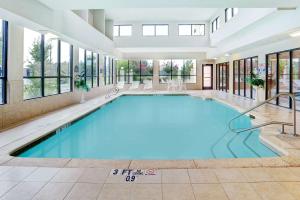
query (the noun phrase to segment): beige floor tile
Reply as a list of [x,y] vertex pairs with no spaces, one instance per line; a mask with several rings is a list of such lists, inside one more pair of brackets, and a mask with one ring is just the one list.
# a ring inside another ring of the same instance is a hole
[[[122,184],[123,183],[129,183],[124,179],[126,179],[126,175],[108,175],[107,179],[106,179],[105,183],[118,183]],[[136,177],[136,179],[137,181],[138,177]]]
[[46,182],[48,181],[58,172],[59,168],[39,168],[36,170],[26,178],[25,177],[25,181],[37,181]]
[[7,192],[3,197],[3,199],[8,200],[28,200],[33,198],[33,196],[47,183],[41,182],[22,182]]
[[168,169],[166,168],[180,169],[195,168],[196,166],[194,164],[193,160],[132,160],[130,164],[130,169]]
[[272,181],[275,179],[272,176],[267,173],[265,168],[240,168],[241,173],[242,173],[248,182],[259,182]]
[[130,161],[128,160],[102,160],[84,159],[72,159],[67,165],[67,167],[73,167],[84,168],[88,167],[103,168],[112,168],[125,169],[129,167]]
[[0,166],[0,177],[1,175],[2,174],[4,173],[13,167],[7,166]]
[[67,164],[70,159],[56,158],[31,158],[15,157],[6,163],[7,165],[16,166],[29,166],[46,167],[63,167]]
[[138,176],[135,182],[136,183],[162,183],[162,171],[160,170],[156,170],[156,175],[139,176]]
[[213,170],[209,169],[188,169],[188,171],[191,183],[217,183],[219,182]]
[[83,173],[78,180],[78,182],[93,183],[105,183],[106,180],[108,176],[110,171],[108,169],[94,168],[87,168]]
[[272,176],[275,181],[300,181],[300,177],[298,177],[291,172],[288,168],[266,168],[266,172],[271,176]]
[[220,184],[192,184],[193,189],[196,199],[197,200],[228,200],[227,196],[222,187]]
[[265,167],[287,167],[288,165],[288,163],[284,161],[279,157],[276,157],[272,158],[260,158],[258,159],[262,166]]
[[238,170],[240,169],[214,169],[214,171],[216,175],[220,182],[246,182],[246,180],[242,173]]
[[20,181],[24,179],[28,176],[35,170],[38,168],[34,167],[14,167],[3,173],[0,177],[0,181],[3,180],[16,181]]
[[250,183],[254,188],[258,194],[262,197],[263,200],[296,200],[287,190],[286,188],[278,183],[274,182],[261,182],[259,183]]
[[295,199],[300,199],[300,182],[281,182],[280,184],[284,186],[288,192],[289,191],[292,194]]
[[249,183],[222,183],[224,189],[226,193],[230,200],[261,200],[260,196],[259,196]]
[[78,180],[82,173],[83,173],[84,169],[80,168],[61,168],[57,173],[51,180],[51,182],[76,182]]
[[187,170],[188,169],[165,169],[163,170],[162,171],[162,183],[190,183],[189,176]]
[[298,177],[300,177],[300,167],[290,167],[292,168],[288,168],[292,173]]
[[162,200],[162,185],[160,184],[134,184],[132,187],[131,196],[131,200]]
[[18,184],[18,182],[10,181],[0,181],[0,197],[2,196],[9,190]]
[[68,200],[96,200],[99,195],[100,192],[102,187],[102,184],[84,183],[76,183],[70,192],[65,199]]
[[195,200],[194,194],[193,191],[191,184],[162,184],[163,194],[163,200]]
[[71,189],[74,183],[63,183],[51,182],[46,185],[35,195],[33,199],[38,200],[59,200],[64,199]]
[[130,196],[132,184],[104,184],[104,185],[100,193],[98,200],[130,200]]

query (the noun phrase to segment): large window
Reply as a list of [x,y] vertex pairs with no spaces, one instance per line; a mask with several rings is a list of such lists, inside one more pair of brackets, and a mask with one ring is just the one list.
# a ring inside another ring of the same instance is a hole
[[[268,54],[266,62],[267,64],[266,89],[267,99],[279,93],[283,92],[294,93],[299,92],[300,88],[300,67],[299,63],[300,57],[300,49],[292,49],[294,50],[289,50],[276,53]],[[292,107],[292,100],[288,97],[281,97],[275,100],[277,101],[272,101],[272,103],[285,107]],[[299,110],[300,102],[299,95],[297,97],[296,106]]]
[[47,96],[72,91],[72,45],[57,39],[57,36],[51,34],[47,34],[43,35],[37,32],[24,28],[24,54],[23,77],[23,95],[24,99],[28,99]]
[[24,92],[23,90],[24,98],[25,99],[29,99],[39,97],[43,96],[42,95],[42,68],[41,64],[42,62],[41,53],[42,55],[41,46],[42,46],[41,39],[41,34],[37,32],[25,28],[24,31],[24,56],[23,75],[24,77],[23,82]]
[[132,34],[132,25],[114,25],[114,27],[113,32],[115,37],[124,36],[131,36]]
[[219,90],[226,91],[226,93],[229,89],[229,63],[227,62],[223,63],[216,64],[216,76],[217,74],[216,89]]
[[146,60],[118,60],[117,63],[117,81],[120,82],[131,83],[134,81],[139,81],[140,83],[144,83],[150,81],[152,81],[153,77],[153,62],[152,60],[148,60],[144,59]]
[[58,81],[59,74],[58,71],[58,62],[59,64],[58,55],[58,49],[59,42],[56,36],[51,34],[46,34],[44,37],[44,44],[45,42],[44,49],[45,54],[44,59],[44,84],[45,89],[44,93],[45,96],[57,94],[59,93],[58,88],[59,79]]
[[60,76],[59,83],[60,87],[59,88],[59,93],[71,92],[72,90],[73,84],[72,86],[73,81],[72,58],[73,49],[71,44],[61,41],[60,44],[60,61],[59,78]]
[[253,87],[251,86],[249,82],[251,78],[251,74],[253,73],[259,76],[263,76],[259,73],[261,73],[258,69],[258,57],[249,57],[249,58],[237,60],[233,61],[233,72],[234,70],[233,77],[233,90],[234,94],[242,96],[249,98],[254,98],[254,96],[255,92]]
[[176,59],[172,60],[160,60],[159,63],[160,69],[159,73],[160,79],[160,83],[166,83],[170,80],[181,80],[186,83],[196,83],[196,75],[197,77],[196,70],[196,60],[194,59],[184,59],[186,60],[180,59]]
[[90,88],[99,86],[99,57],[97,53],[93,53],[92,51],[89,51],[79,48],[79,75],[82,77],[84,77],[86,83]]
[[238,14],[238,8],[226,8],[225,11],[225,22],[227,22],[228,21],[236,15]]
[[7,61],[8,35],[8,22],[0,19],[0,61],[0,104],[5,104],[6,102],[6,91],[7,73]]
[[113,65],[114,61],[111,57],[107,56],[105,56],[104,59],[104,75],[105,85],[108,85],[113,84],[113,77],[114,75],[113,76],[114,68],[113,70],[114,66]]
[[217,30],[218,30],[220,26],[220,22],[219,17],[218,17],[214,19],[211,24],[212,29],[212,33],[213,33]]
[[143,36],[168,36],[169,32],[169,26],[164,24],[144,24],[143,27]]
[[24,51],[23,80],[23,93],[24,99],[29,99],[63,93],[72,91],[72,45],[57,39],[57,36],[49,33],[44,35],[26,28],[24,28]]
[[203,24],[179,24],[178,27],[179,31],[179,35],[182,36],[204,36],[205,34],[205,25]]

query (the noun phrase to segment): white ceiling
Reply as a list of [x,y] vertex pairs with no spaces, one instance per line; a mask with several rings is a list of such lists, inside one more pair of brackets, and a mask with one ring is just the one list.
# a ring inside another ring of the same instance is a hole
[[150,21],[154,22],[161,21],[189,21],[193,20],[198,21],[208,21],[216,12],[218,8],[138,8],[140,9],[132,8],[117,8],[113,9],[105,9],[106,17],[115,21]]
[[98,9],[121,8],[213,8],[236,7],[250,7],[255,8],[264,7],[268,7],[272,8],[277,7],[298,7],[300,4],[300,0],[37,0],[53,8],[60,9]]

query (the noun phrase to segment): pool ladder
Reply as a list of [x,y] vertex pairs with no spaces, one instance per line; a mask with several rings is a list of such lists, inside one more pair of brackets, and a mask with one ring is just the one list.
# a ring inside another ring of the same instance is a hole
[[106,100],[107,99],[117,94],[118,94],[119,90],[119,88],[117,87],[113,87],[113,88],[109,90],[105,96]]
[[[233,132],[238,133],[239,133],[256,129],[266,126],[271,125],[277,124],[282,125],[282,129],[281,133],[284,134],[286,134],[285,130],[285,126],[293,126],[293,134],[294,136],[298,136],[297,132],[296,131],[296,95],[299,95],[299,93],[291,94],[293,93],[280,93],[251,108],[237,116],[230,120],[228,124],[229,129]],[[292,100],[292,105],[293,119],[293,123],[289,122],[273,121],[260,124],[249,128],[235,129],[231,127],[232,122],[242,116],[259,107],[267,103],[268,103],[274,99],[279,97],[282,96],[289,96]]]

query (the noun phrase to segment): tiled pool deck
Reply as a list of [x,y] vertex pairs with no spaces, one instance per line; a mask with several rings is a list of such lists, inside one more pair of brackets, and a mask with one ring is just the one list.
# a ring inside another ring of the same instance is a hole
[[[276,158],[205,160],[155,161],[129,160],[114,161],[104,160],[58,159],[48,159],[18,158],[9,156],[10,152],[30,142],[47,134],[69,122],[79,118],[118,96],[108,100],[103,97],[93,99],[83,104],[74,105],[58,111],[53,112],[4,131],[0,135],[0,199],[101,199],[108,200],[135,199],[139,200],[150,199],[176,200],[180,199],[193,200],[212,199],[216,200],[221,199],[239,200],[244,199],[278,199],[283,200],[300,199],[300,137],[295,138],[287,135],[279,135],[280,127],[274,126],[262,129],[261,137],[263,141],[275,147],[286,155]],[[210,97],[227,104],[241,111],[253,106],[255,102],[244,98],[213,91],[185,91],[193,96]],[[292,120],[292,114],[288,109],[267,105],[251,113],[256,116],[254,123],[259,123],[270,120]],[[157,169],[157,176],[138,176],[134,182],[126,182],[124,176],[114,176],[109,173],[113,168],[126,169],[147,169],[152,168]],[[300,113],[297,112],[298,122],[300,123]],[[140,94],[144,92],[129,92],[133,94]],[[151,92],[165,94],[168,92]],[[300,127],[298,123],[298,133],[300,133]]]

